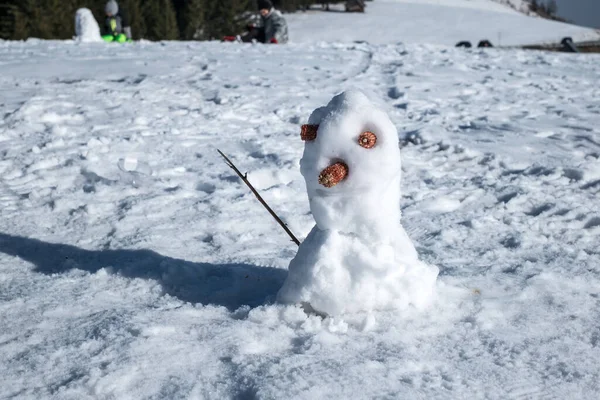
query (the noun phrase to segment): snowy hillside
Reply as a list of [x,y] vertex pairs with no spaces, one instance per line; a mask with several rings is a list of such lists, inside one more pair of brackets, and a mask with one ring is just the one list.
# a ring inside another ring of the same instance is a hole
[[[0,398],[115,399],[170,398],[204,399],[359,398],[595,398],[599,390],[600,336],[600,215],[596,204],[600,190],[600,57],[517,51],[468,51],[430,46],[351,44],[264,46],[212,43],[163,43],[120,46],[32,41],[25,43],[0,43]],[[376,312],[329,319],[306,315],[299,307],[272,304],[296,248],[216,153],[218,147],[234,160],[299,237],[304,238],[314,224],[298,164],[303,148],[298,132],[311,111],[350,86],[361,88],[383,103],[401,134],[403,165],[402,197],[403,223],[425,262],[440,267],[435,304],[428,311]]]
[[596,30],[525,15],[506,5],[489,0],[378,0],[368,3],[367,11],[364,16],[342,13],[316,11],[292,14],[288,17],[290,24],[291,40],[297,43],[314,43],[320,41],[366,41],[373,44],[410,43],[454,45],[460,41],[467,40],[475,44],[484,39],[490,40],[496,46],[508,46],[547,43],[559,43],[563,37],[572,37],[575,41],[594,40],[600,39],[600,35]]
[[536,16],[536,14],[530,10],[530,2],[526,0],[491,0],[504,5],[505,5],[521,13],[532,16]]

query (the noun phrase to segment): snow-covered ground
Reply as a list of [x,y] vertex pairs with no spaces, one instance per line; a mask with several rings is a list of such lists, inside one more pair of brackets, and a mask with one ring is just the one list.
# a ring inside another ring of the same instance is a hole
[[[129,45],[43,41],[0,43],[0,398],[118,399],[441,398],[595,398],[600,390],[600,210],[600,57],[510,50],[463,50],[420,42],[455,44],[455,38],[477,40],[493,31],[494,18],[477,26],[477,37],[462,37],[461,27],[433,32],[425,25],[418,35],[401,37],[380,36],[388,17],[370,18],[393,3],[380,0],[369,3],[369,14],[352,16],[352,25],[333,21],[327,37],[310,31],[318,26],[320,13],[290,16],[294,43],[284,47],[221,43],[137,43]],[[298,307],[273,303],[297,248],[217,154],[217,147],[232,158],[301,240],[314,225],[299,164],[304,146],[298,133],[312,111],[341,91],[353,88],[364,90],[388,112],[402,145],[402,222],[424,262],[440,268],[436,301],[427,311],[386,311],[351,314],[335,319],[307,315]],[[518,19],[527,23],[511,33],[525,39],[549,40],[551,30],[529,28],[540,19]],[[490,16],[489,3],[479,0],[460,10]],[[504,7],[497,18],[526,18]],[[411,24],[412,14],[404,14],[398,29]],[[326,13],[342,22],[348,14]],[[370,19],[372,31],[359,25]],[[334,37],[347,43],[323,43]]]
[[[350,13],[314,11],[292,14],[287,17],[290,23],[290,40],[297,43],[314,43],[320,41],[351,41],[366,40],[374,44],[410,43],[454,45],[458,42],[468,40],[476,46],[479,41],[487,39],[497,46],[510,46],[549,43],[559,43],[563,37],[572,37],[575,41],[600,40],[600,34],[592,29],[528,16],[504,4],[488,0],[379,0],[367,3],[366,15],[362,17]],[[512,1],[516,8],[521,4],[517,1]]]
[[[38,399],[245,398],[594,398],[600,389],[600,216],[597,199],[600,193],[600,57],[502,50],[470,51],[433,46],[342,44],[264,46],[212,43],[162,43],[119,46],[31,41],[27,43],[0,42],[0,350],[0,398]],[[427,312],[378,312],[327,319],[307,315],[298,307],[272,304],[297,249],[216,153],[218,147],[233,159],[301,239],[313,225],[299,164],[303,146],[298,133],[310,112],[340,91],[353,87],[364,89],[385,105],[403,143],[402,221],[424,261],[440,268],[436,302]]]

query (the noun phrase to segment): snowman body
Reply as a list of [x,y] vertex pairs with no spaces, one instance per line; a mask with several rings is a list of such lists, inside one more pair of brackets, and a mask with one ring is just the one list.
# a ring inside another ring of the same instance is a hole
[[76,39],[80,42],[103,42],[100,32],[99,26],[92,13],[89,9],[85,8],[81,8],[77,10],[75,18],[75,23]]
[[413,305],[421,309],[432,301],[438,269],[420,261],[414,246],[400,223],[400,194],[401,162],[397,131],[385,112],[376,107],[360,91],[348,91],[334,97],[327,106],[315,110],[309,118],[304,152],[301,162],[301,173],[305,179],[310,206],[316,224],[299,248],[298,253],[290,263],[288,276],[277,297],[280,302],[309,304],[316,311],[331,315],[390,308],[403,308]]

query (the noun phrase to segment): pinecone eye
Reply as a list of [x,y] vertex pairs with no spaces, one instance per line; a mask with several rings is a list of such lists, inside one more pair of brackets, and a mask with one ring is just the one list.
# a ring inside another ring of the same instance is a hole
[[304,141],[311,141],[316,139],[319,126],[320,125],[312,125],[306,124],[301,126],[301,139]]
[[362,147],[368,149],[373,148],[375,145],[377,141],[377,137],[373,132],[367,131],[362,133],[361,134],[358,139],[358,144]]

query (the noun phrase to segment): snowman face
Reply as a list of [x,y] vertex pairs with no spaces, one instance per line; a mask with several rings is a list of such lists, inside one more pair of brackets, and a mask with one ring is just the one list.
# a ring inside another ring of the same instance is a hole
[[[348,165],[343,161],[339,161],[325,168],[319,175],[318,182],[323,186],[329,188],[335,186],[347,177],[349,170]],[[366,149],[371,149],[377,144],[377,136],[374,132],[366,131],[360,134],[357,141],[358,145]],[[302,125],[301,136],[302,140],[307,141],[312,141],[316,139],[318,133],[319,125],[307,125]]]
[[301,171],[307,182],[307,189],[318,194],[328,195],[370,190],[379,190],[400,174],[400,158],[397,131],[385,113],[376,107],[360,92],[346,92],[337,96],[325,107],[316,110],[311,117],[308,124],[302,127],[301,137],[305,142],[305,149],[301,164]]

